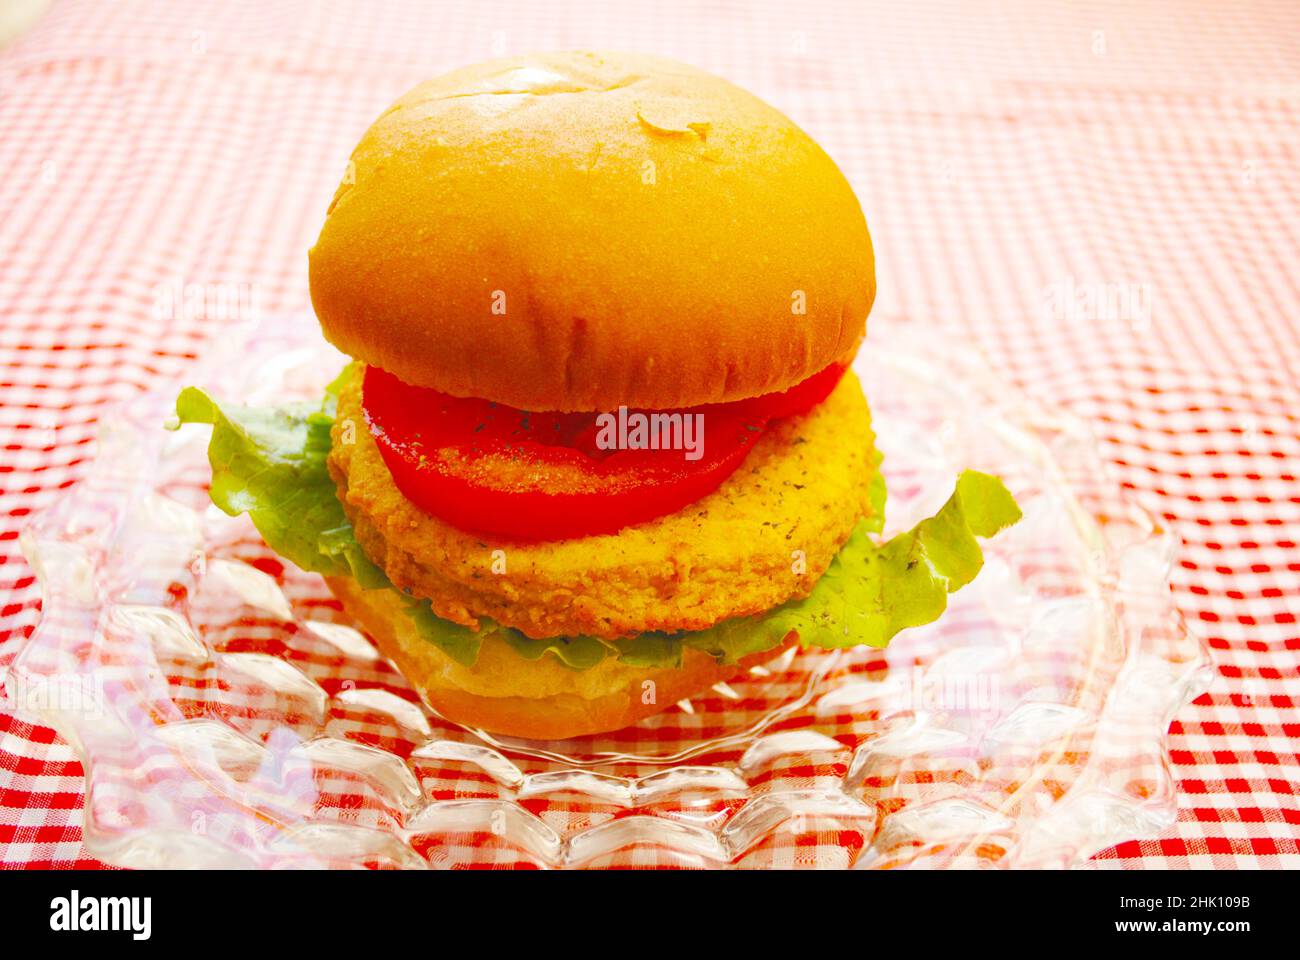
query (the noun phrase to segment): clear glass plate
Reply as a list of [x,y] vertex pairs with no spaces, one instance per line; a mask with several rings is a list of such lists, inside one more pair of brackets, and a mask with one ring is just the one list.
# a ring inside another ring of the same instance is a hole
[[[97,457],[88,476],[25,532],[22,545],[44,589],[43,619],[6,679],[13,705],[55,727],[79,753],[86,771],[85,841],[90,855],[124,866],[336,866],[1035,867],[1076,865],[1110,844],[1163,830],[1176,813],[1165,738],[1172,715],[1208,682],[1208,657],[1172,606],[1168,583],[1176,541],[1117,494],[1088,432],[1075,421],[1031,405],[973,360],[975,350],[947,341],[937,350],[932,331],[876,322],[857,367],[867,386],[889,486],[888,532],[909,526],[942,504],[962,466],[1003,475],[1025,510],[1024,520],[986,546],[987,566],[937,624],[900,635],[887,650],[787,653],[731,683],[613,735],[551,743],[508,740],[450,724],[428,709],[339,609],[320,580],[277,559],[245,518],[229,519],[207,502],[206,427],[163,431],[181,382],[141,395],[102,420]],[[223,347],[186,378],[225,398],[260,404],[317,395],[343,364],[308,316],[231,329]]]

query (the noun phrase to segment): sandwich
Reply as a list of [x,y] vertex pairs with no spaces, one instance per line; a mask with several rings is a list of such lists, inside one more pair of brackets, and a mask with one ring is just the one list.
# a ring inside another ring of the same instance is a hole
[[618,730],[739,675],[790,648],[885,646],[898,631],[935,620],[984,562],[979,544],[1021,515],[999,478],[966,470],[936,516],[884,540],[885,489],[866,399],[852,368],[875,295],[874,255],[861,205],[829,155],[780,111],[721,78],[664,57],[586,52],[510,58],[459,69],[415,87],[379,117],[357,145],[308,260],[311,300],[325,338],[353,360],[341,371],[322,371],[322,399],[251,409],[187,387],[176,402],[179,422],[210,424],[211,499],[228,514],[247,513],[269,546],[301,568],[322,574],[346,613],[361,625],[432,709],[453,722],[498,734],[549,741]]

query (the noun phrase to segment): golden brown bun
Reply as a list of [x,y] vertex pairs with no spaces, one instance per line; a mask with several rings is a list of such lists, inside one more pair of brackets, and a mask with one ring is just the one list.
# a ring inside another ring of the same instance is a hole
[[473,669],[462,666],[416,633],[399,593],[391,589],[363,590],[353,579],[328,577],[327,582],[347,613],[361,623],[387,657],[393,661],[430,707],[454,722],[500,734],[539,740],[554,740],[618,730],[745,672],[752,666],[767,661],[798,640],[793,631],[782,647],[749,657],[736,664],[720,665],[708,654],[687,648],[681,668],[635,668],[609,658],[586,671],[571,670],[549,653],[535,661],[526,660],[498,638],[486,635]]
[[716,76],[668,59],[637,54],[558,53],[493,61],[454,71],[416,87],[381,116],[359,142],[310,258],[311,294],[326,337],[342,350],[412,383],[529,409],[588,410],[626,406],[660,408],[733,400],[783,389],[850,355],[862,338],[875,291],[873,253],[863,213],[848,183],[830,158],[789,119],[762,101]]

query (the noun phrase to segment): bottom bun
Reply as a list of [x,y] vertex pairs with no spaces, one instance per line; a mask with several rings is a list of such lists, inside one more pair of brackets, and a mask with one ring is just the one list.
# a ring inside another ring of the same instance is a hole
[[588,670],[571,670],[550,653],[528,661],[497,636],[485,634],[474,667],[464,667],[417,633],[402,596],[392,589],[364,590],[351,578],[325,578],[345,610],[367,630],[385,656],[392,660],[429,706],[450,721],[498,734],[540,740],[564,739],[621,729],[739,675],[779,654],[798,640],[793,631],[781,646],[730,664],[720,664],[711,655],[687,648],[679,668],[637,668],[610,657]]

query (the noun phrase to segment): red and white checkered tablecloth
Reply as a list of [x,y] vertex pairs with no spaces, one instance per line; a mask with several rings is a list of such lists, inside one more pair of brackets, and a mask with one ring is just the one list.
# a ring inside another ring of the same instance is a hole
[[[19,529],[84,473],[98,417],[114,402],[183,370],[223,333],[221,310],[159,321],[154,299],[169,283],[230,284],[265,314],[307,307],[306,255],[353,144],[373,117],[411,84],[456,65],[505,53],[576,47],[642,49],[676,56],[725,75],[784,109],[829,149],[858,190],[878,247],[879,314],[962,331],[1009,382],[1090,422],[1123,484],[1185,540],[1174,588],[1184,616],[1208,638],[1217,668],[1212,690],[1179,713],[1170,730],[1180,818],[1163,837],[1108,849],[1097,864],[1124,867],[1300,867],[1300,484],[1300,325],[1293,321],[1300,280],[1300,8],[1293,3],[1070,4],[1018,3],[660,3],[636,8],[603,2],[356,3],[345,0],[210,3],[66,0],[0,56],[0,677],[39,619],[38,587],[18,548]],[[93,866],[81,847],[82,770],[65,744],[0,707],[0,866]]]

